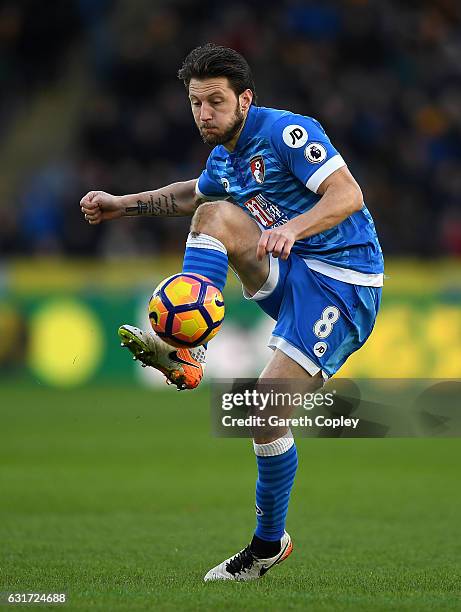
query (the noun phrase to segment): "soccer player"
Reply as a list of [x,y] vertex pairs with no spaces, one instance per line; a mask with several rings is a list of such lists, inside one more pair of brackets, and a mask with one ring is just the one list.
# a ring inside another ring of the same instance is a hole
[[[258,379],[301,379],[309,389],[315,389],[338,370],[349,356],[363,345],[372,331],[379,307],[383,280],[383,257],[371,215],[365,205],[360,188],[320,124],[310,117],[257,106],[254,82],[247,61],[234,50],[210,44],[192,50],[179,72],[189,97],[194,120],[205,143],[213,147],[201,177],[134,195],[116,196],[100,191],[91,191],[81,199],[81,209],[90,225],[126,216],[147,215],[191,215],[192,221],[184,255],[183,271],[202,274],[223,290],[230,264],[241,280],[245,298],[256,302],[276,323],[268,345],[275,351]],[[296,447],[290,431],[267,428],[253,432],[258,471],[256,490],[257,527],[250,545],[206,573],[205,580],[254,580],[289,556],[293,545],[285,527],[289,498],[297,467]],[[159,369],[180,388],[195,388],[202,378],[205,348],[175,351],[154,334],[125,324],[119,331],[122,341],[143,364]]]

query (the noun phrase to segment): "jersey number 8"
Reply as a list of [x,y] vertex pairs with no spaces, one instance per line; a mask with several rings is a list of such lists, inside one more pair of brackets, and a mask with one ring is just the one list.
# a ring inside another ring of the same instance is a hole
[[323,339],[327,337],[331,334],[334,325],[338,320],[340,316],[340,312],[338,308],[334,306],[329,306],[324,309],[320,318],[316,322],[313,327],[314,334],[319,338]]

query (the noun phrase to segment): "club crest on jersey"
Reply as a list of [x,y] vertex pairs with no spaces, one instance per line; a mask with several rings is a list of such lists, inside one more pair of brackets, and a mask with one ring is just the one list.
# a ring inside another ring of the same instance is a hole
[[258,184],[262,184],[264,182],[265,174],[265,168],[264,159],[262,155],[257,155],[250,160],[250,166],[251,172],[255,180]]

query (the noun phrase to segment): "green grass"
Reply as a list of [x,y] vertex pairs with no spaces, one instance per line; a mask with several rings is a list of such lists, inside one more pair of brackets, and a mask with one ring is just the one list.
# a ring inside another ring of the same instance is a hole
[[[87,611],[190,610],[337,610],[345,611],[404,610],[461,610],[461,487],[461,439],[404,440],[298,440],[300,467],[289,513],[289,529],[296,548],[289,560],[257,583],[203,584],[203,573],[248,542],[254,523],[254,494],[255,460],[249,440],[214,439],[211,435],[207,392],[181,393],[118,388],[94,388],[68,392],[4,386],[0,392],[0,592],[67,592],[69,601],[62,609]],[[0,606],[4,609],[30,609],[31,606]]]

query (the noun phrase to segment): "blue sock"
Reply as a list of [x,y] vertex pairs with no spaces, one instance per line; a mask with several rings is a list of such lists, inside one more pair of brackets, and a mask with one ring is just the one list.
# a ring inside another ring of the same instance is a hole
[[290,495],[293,484],[298,463],[296,447],[290,431],[286,436],[266,444],[254,444],[258,468],[258,479],[256,485],[256,503],[257,525],[254,535],[263,540],[275,542],[281,539],[284,533]]
[[226,283],[228,268],[228,260],[227,251],[224,245],[217,239],[209,235],[201,233],[197,235],[189,234],[186,244],[186,248],[183,263],[183,272],[198,273],[208,278],[222,291]]

